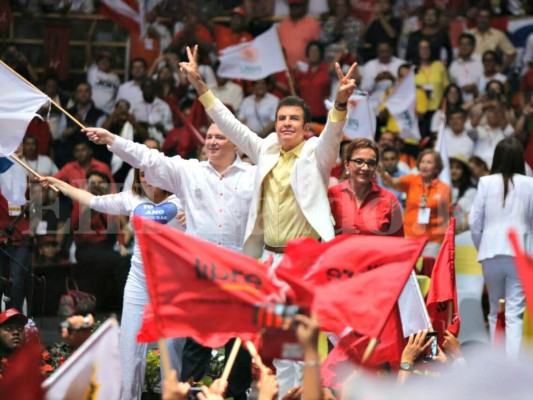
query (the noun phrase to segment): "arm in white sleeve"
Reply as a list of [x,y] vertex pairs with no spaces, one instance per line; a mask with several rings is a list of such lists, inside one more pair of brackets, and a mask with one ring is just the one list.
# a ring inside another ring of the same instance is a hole
[[127,206],[128,202],[128,197],[133,195],[131,192],[120,192],[122,193],[99,196],[94,196],[91,200],[90,204],[90,208],[99,212],[111,215],[129,215],[130,211]]
[[176,156],[171,158],[167,157],[162,153],[155,149],[149,149],[144,145],[127,140],[120,137],[116,136],[114,143],[109,148],[111,151],[133,167],[141,169],[145,172],[145,176],[148,183],[152,185],[176,194],[179,188],[181,171],[187,162],[180,157]]
[[478,250],[480,245],[482,234],[484,222],[485,204],[485,188],[484,181],[482,178],[479,182],[478,189],[470,212],[469,219],[469,224],[474,244]]

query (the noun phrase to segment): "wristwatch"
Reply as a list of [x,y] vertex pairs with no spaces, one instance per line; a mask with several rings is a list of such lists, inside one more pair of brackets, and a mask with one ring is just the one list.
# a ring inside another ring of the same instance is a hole
[[400,365],[399,369],[403,371],[412,372],[413,368],[413,365],[411,363],[407,362],[402,362]]

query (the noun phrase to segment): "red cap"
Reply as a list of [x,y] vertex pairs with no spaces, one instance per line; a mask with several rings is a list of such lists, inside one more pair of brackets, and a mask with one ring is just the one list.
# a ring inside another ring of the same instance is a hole
[[233,8],[231,13],[233,14],[237,14],[243,16],[247,15],[246,14],[246,12],[244,8],[240,7],[236,7],[234,8]]
[[26,325],[27,321],[28,323],[28,318],[24,315],[14,308],[11,308],[7,310],[0,314],[0,326],[8,321],[13,321],[18,320],[22,325]]

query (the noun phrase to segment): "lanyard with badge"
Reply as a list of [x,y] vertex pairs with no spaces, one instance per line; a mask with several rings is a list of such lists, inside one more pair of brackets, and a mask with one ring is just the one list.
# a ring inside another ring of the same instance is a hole
[[430,187],[427,193],[422,194],[419,208],[418,217],[418,223],[421,224],[425,225],[429,224],[430,218],[430,211],[431,211],[429,207],[427,207],[427,201],[430,194],[431,188],[432,187]]

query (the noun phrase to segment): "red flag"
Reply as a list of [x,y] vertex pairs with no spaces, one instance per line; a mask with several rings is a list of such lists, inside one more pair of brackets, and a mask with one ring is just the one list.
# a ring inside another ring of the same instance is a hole
[[46,57],[46,68],[47,72],[55,74],[61,81],[65,81],[68,76],[68,61],[69,49],[70,33],[71,29],[70,25],[56,24],[44,24],[44,30],[43,41]]
[[[458,337],[460,326],[460,319],[458,311],[457,295],[455,275],[455,219],[451,217],[441,248],[437,257],[435,263],[431,276],[431,281],[429,290],[426,301],[427,309],[434,329],[438,332],[439,342],[442,343],[445,329],[449,331],[454,335]],[[450,316],[452,323],[449,323]],[[450,311],[449,307],[453,307]]]
[[524,252],[520,243],[520,240],[515,230],[510,230],[508,234],[512,246],[515,253],[515,261],[519,276],[521,280],[525,295],[527,307],[531,313],[533,310],[533,258]]
[[0,400],[25,399],[30,399],[35,400],[44,399],[44,392],[41,386],[43,380],[43,376],[40,369],[41,365],[42,348],[36,339],[30,340],[11,357],[7,366],[0,380]]
[[[159,336],[167,338],[189,336],[206,346],[213,339],[213,335],[218,335],[218,340],[240,337],[244,340],[254,339],[264,324],[260,317],[264,308],[276,304],[285,304],[285,299],[280,286],[276,285],[268,276],[268,268],[261,264],[257,260],[185,234],[161,224],[135,217],[134,224],[138,237],[146,274],[147,286],[154,314],[156,328]],[[284,307],[279,307],[281,313]]]
[[142,13],[140,9],[139,2],[135,0],[102,0],[100,3],[100,7],[99,11],[101,15],[115,22],[129,31],[140,32],[142,23],[141,18]]
[[493,346],[497,347],[500,346],[505,346],[505,300],[501,299],[500,298],[499,303],[497,316],[494,335],[493,342]]
[[411,262],[413,267],[426,242],[426,239],[407,239],[396,237],[370,236],[359,235],[341,235],[328,242],[319,242],[308,238],[289,241],[283,258],[276,270],[276,274],[285,272],[289,275],[317,285],[323,285],[336,280],[342,280],[350,278],[374,268],[391,263],[405,261]]

